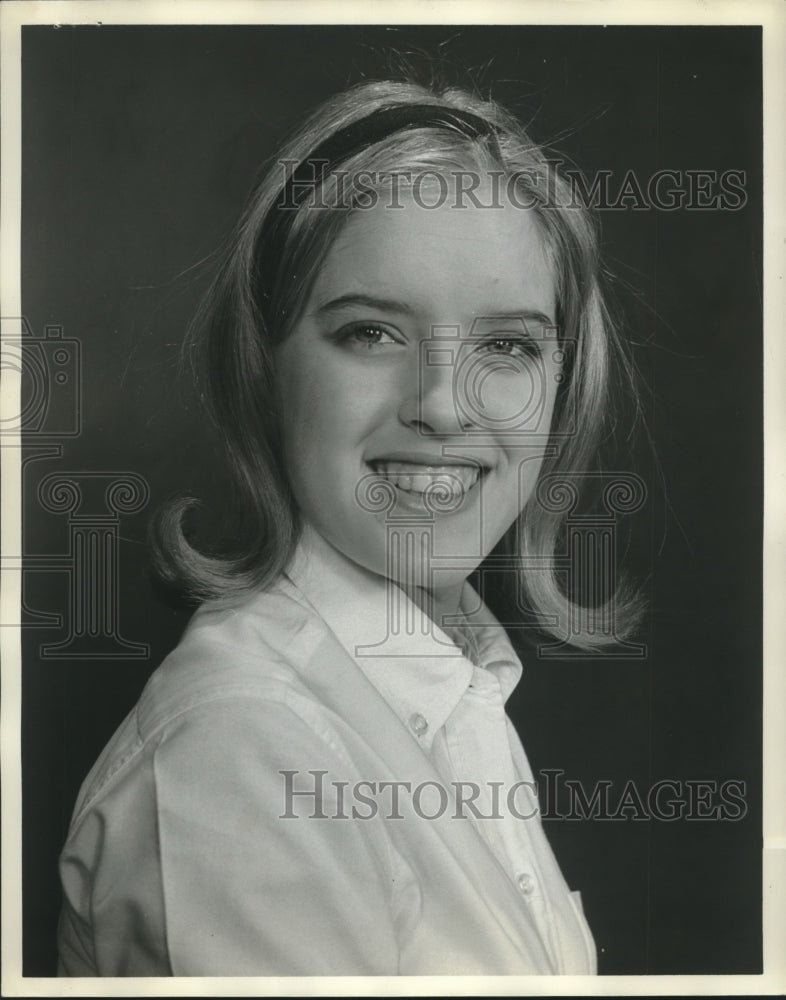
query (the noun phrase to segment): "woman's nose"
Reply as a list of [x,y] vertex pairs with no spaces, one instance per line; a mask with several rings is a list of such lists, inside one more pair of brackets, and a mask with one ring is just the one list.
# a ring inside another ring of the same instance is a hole
[[423,434],[444,436],[465,432],[471,424],[457,404],[456,383],[456,368],[453,360],[446,357],[430,358],[424,353],[419,359],[418,369],[402,402],[399,413],[402,422]]

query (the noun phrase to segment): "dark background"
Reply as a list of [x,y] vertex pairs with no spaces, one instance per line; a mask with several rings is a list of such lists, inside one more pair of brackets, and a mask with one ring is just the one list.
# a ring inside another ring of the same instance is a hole
[[[64,639],[67,631],[34,623],[23,631],[24,973],[31,976],[53,975],[59,890],[56,865],[79,784],[189,617],[151,581],[146,540],[148,515],[165,499],[189,491],[220,498],[222,489],[188,389],[179,388],[175,374],[179,342],[207,279],[210,254],[228,233],[263,161],[302,114],[329,94],[361,79],[395,75],[403,60],[417,71],[436,58],[448,79],[475,82],[529,121],[534,139],[552,144],[590,175],[606,168],[619,181],[630,168],[645,180],[657,169],[745,170],[748,201],[740,211],[601,211],[605,260],[647,390],[643,402],[656,456],[640,444],[619,455],[620,468],[637,470],[649,487],[648,504],[625,528],[629,565],[649,596],[645,659],[529,661],[510,708],[535,770],[559,768],[588,787],[609,779],[618,793],[630,778],[645,792],[657,779],[746,781],[747,816],[738,822],[549,820],[546,829],[570,886],[581,888],[604,974],[749,973],[761,972],[761,727],[760,562],[762,470],[761,393],[761,33],[757,27],[240,27],[27,27],[23,29],[23,310],[36,337],[51,323],[81,342],[81,433],[64,441],[60,458],[31,461],[26,468],[25,551],[31,557],[68,553],[68,518],[42,509],[35,488],[50,471],[136,472],[150,484],[150,503],[119,521],[120,632],[126,640],[150,645],[149,656],[137,659],[51,659],[41,647]],[[25,577],[25,601],[31,610],[69,615],[67,575],[34,568]]]

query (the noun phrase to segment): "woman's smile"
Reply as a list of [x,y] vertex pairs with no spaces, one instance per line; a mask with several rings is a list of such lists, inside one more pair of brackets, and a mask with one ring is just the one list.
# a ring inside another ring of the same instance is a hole
[[448,459],[442,456],[424,456],[410,458],[392,456],[373,459],[368,463],[373,473],[394,487],[398,493],[407,495],[398,499],[403,502],[414,501],[429,510],[431,498],[443,507],[453,501],[444,512],[452,513],[486,473],[489,468],[477,462]]

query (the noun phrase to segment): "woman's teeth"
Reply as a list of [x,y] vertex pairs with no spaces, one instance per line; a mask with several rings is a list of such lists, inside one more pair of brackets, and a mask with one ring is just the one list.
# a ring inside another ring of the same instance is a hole
[[447,466],[426,466],[413,463],[412,462],[374,462],[375,472],[399,489],[410,493],[423,494],[430,489],[448,492],[456,496],[465,494],[480,478],[480,469],[476,466],[451,465]]

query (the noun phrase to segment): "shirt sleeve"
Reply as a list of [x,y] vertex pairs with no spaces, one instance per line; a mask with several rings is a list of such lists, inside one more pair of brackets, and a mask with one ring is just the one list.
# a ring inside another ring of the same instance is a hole
[[[355,779],[345,754],[285,704],[253,698],[231,698],[190,709],[167,727],[145,763],[146,783],[151,783],[155,831],[125,832],[125,838],[154,837],[159,885],[151,889],[150,879],[141,878],[135,891],[123,876],[124,891],[105,927],[111,927],[115,942],[102,942],[103,956],[122,950],[125,935],[137,935],[148,904],[157,895],[155,922],[163,922],[168,963],[172,975],[389,975],[398,972],[398,951],[391,899],[391,877],[384,839],[374,822],[343,817],[334,782]],[[112,909],[113,869],[123,864],[123,858],[103,858],[101,884],[94,886],[104,913]],[[121,963],[114,969],[100,969],[101,974],[150,974]],[[126,794],[126,824],[136,822]],[[287,781],[291,789],[307,794],[287,796]],[[151,798],[149,789],[139,798]]]
[[376,823],[353,818],[338,806],[336,782],[358,780],[346,756],[327,733],[320,733],[287,705],[261,700],[235,699],[206,706],[194,713],[159,744],[153,759],[162,883],[170,961],[173,975],[289,975],[396,974],[398,953],[391,902],[391,879],[384,840]]

